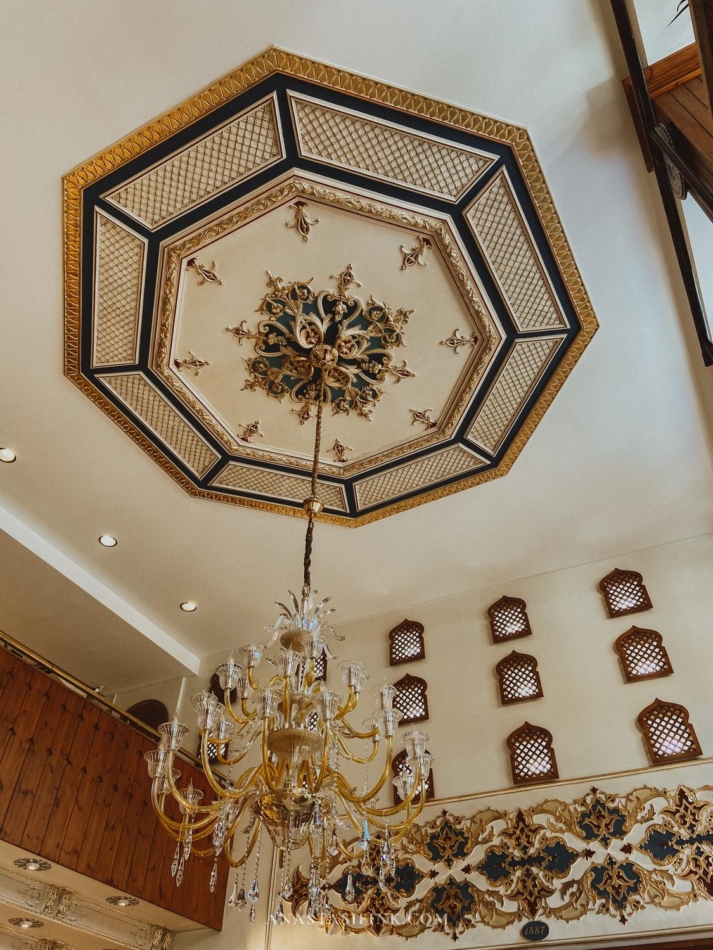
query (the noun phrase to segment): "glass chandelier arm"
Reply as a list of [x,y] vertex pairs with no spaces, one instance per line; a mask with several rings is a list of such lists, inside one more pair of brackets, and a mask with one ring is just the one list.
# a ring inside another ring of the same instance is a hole
[[359,807],[371,799],[378,795],[388,779],[392,757],[392,738],[386,737],[386,759],[384,769],[379,779],[374,787],[361,796],[353,794],[346,784],[346,780],[338,773],[334,773],[337,775],[337,780],[341,779],[345,787],[344,793],[347,800]]
[[358,701],[358,695],[353,686],[349,686],[349,693],[344,705],[339,710],[334,719],[342,720],[344,716],[351,712],[356,708]]
[[[375,810],[373,814],[371,809],[365,809],[369,819],[370,824],[382,831],[388,831],[391,837],[392,843],[396,843],[402,839],[406,831],[411,828],[414,822],[420,815],[423,810],[425,802],[425,796],[421,795],[416,810],[412,811],[410,804],[406,805],[406,800],[392,809]],[[397,824],[381,823],[377,817],[390,817],[381,813],[384,812],[390,812],[397,814],[406,808],[406,817],[403,822]]]
[[372,730],[363,733],[356,730],[342,717],[341,722],[345,728],[349,735],[349,738],[353,738],[366,740],[371,739],[378,735],[378,727],[374,727]]
[[254,718],[254,712],[251,716],[247,713],[246,706],[246,700],[242,700],[242,710],[244,715],[240,716],[233,708],[230,698],[230,690],[225,690],[224,703],[226,709],[231,717],[236,723],[244,728],[249,724],[251,718]]
[[[157,784],[152,783],[151,798],[155,813],[166,830],[174,837],[181,837],[173,832],[179,832],[184,825],[184,821],[178,822],[170,818],[165,814],[157,793]],[[217,808],[212,808],[208,806],[204,806],[201,810],[211,812],[203,818],[192,823],[194,833],[206,829],[203,836],[209,832],[217,813]]]
[[337,736],[337,740],[344,757],[358,764],[367,764],[371,762],[375,759],[378,752],[379,743],[375,736],[372,740],[372,749],[369,755],[365,757],[359,757],[351,754],[347,745],[341,736]]
[[265,783],[270,791],[274,793],[278,790],[277,784],[277,780],[279,773],[279,769],[276,771],[269,761],[268,743],[269,729],[267,720],[263,720],[263,724],[261,750],[262,748],[262,765],[261,770]]
[[329,746],[331,735],[331,730],[326,722],[325,726],[321,757],[321,761],[315,782],[312,781],[312,775],[313,769],[316,773],[318,766],[313,761],[315,757],[312,757],[311,763],[307,771],[307,781],[309,789],[312,794],[318,793],[323,785],[327,770]]
[[244,865],[252,853],[256,844],[260,828],[258,824],[253,830],[251,837],[244,853],[241,858],[235,859],[232,854],[232,847],[234,843],[234,836],[227,839],[224,850],[225,855],[230,867],[238,869]]

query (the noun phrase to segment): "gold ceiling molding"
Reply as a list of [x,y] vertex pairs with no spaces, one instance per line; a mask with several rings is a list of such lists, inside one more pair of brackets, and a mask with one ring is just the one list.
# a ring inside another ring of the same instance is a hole
[[[506,445],[496,464],[449,483],[425,488],[418,496],[395,498],[377,510],[351,511],[348,517],[331,511],[320,516],[323,520],[355,527],[505,475],[599,326],[565,236],[526,129],[272,47],[170,111],[78,167],[64,177],[65,374],[192,496],[304,517],[303,509],[282,503],[228,494],[206,484],[197,484],[126,415],[110,395],[109,375],[100,376],[81,372],[82,203],[84,190],[276,73],[314,84],[315,97],[323,87],[362,103],[365,111],[371,103],[394,110],[391,123],[360,110],[315,99],[323,123],[328,112],[341,113],[340,135],[346,124],[362,123],[359,128],[385,143],[384,161],[395,163],[382,169],[382,177],[404,176],[395,151],[392,158],[388,150],[394,143],[452,165],[453,186],[444,183],[442,187],[453,191],[459,180],[458,161],[463,163],[462,176],[469,170],[486,182],[482,192],[469,202],[468,220],[518,331],[542,333],[543,329],[558,329],[564,317],[509,180],[513,169],[489,175],[496,153],[482,152],[483,167],[479,169],[459,154],[459,145],[447,138],[447,129],[454,128],[509,146],[528,192],[579,324],[578,333],[568,336],[567,349],[564,334],[527,394],[531,402],[535,387],[542,385],[515,434],[503,425],[508,444],[501,437],[496,444]],[[284,154],[279,123],[287,120],[280,116],[273,93],[149,167],[118,183],[116,178],[107,186],[107,196],[114,201],[119,218],[127,211],[161,234],[163,226],[202,201],[219,196],[227,188],[274,164],[278,177],[288,174],[278,165]],[[425,235],[436,242],[456,284],[471,289],[462,291],[470,309],[480,316],[481,296],[444,220],[417,213],[418,189],[424,181],[410,181],[413,196],[403,210],[392,208],[392,223],[414,232],[419,240]],[[226,433],[178,378],[166,361],[168,354],[156,335],[153,355],[160,353],[155,369],[164,384],[167,382],[193,414],[197,425],[230,452],[267,464],[284,464],[284,455],[242,443],[234,434]],[[439,428],[409,442],[406,451],[409,453],[432,451],[445,438],[454,438],[454,430],[462,412],[478,397],[475,388],[480,374],[488,370],[501,342],[487,320],[476,319],[476,325],[485,329],[475,371],[470,373],[471,386],[462,386]],[[111,326],[110,305],[103,310],[97,304],[98,327],[103,323],[106,330],[91,359],[103,366],[121,365],[110,362],[116,352],[122,361],[131,354],[128,310],[137,282],[135,263],[129,253],[125,262],[134,270],[123,297],[117,284],[119,309],[124,314],[124,325]],[[274,203],[296,197],[341,206],[359,214],[377,214],[390,205],[350,192],[339,186],[292,178],[282,184],[282,198]],[[352,479],[374,465],[391,465],[405,454],[404,447],[393,447],[378,454],[378,461],[322,462],[321,472],[338,478]],[[211,164],[211,149],[220,145],[236,149],[232,176],[213,171],[207,184],[198,185],[201,171]],[[523,290],[501,260],[497,260],[492,235],[495,233],[527,261],[525,270],[516,279],[529,285]],[[184,199],[178,200],[173,192],[169,200],[161,190],[159,169],[179,169],[186,179]],[[233,132],[246,117],[252,115],[259,142],[251,145],[247,155]],[[489,223],[490,236],[476,218],[488,194],[497,199],[500,220]],[[442,127],[444,137],[415,130],[398,116],[415,116]],[[341,164],[368,175],[353,155]],[[290,95],[292,103],[314,101],[301,90]],[[289,467],[307,469],[308,461],[293,455]],[[170,253],[164,256],[164,276],[168,282]],[[334,155],[321,155],[325,163],[323,178]],[[210,243],[210,224],[204,229],[203,244]],[[498,379],[503,380],[507,363],[498,369]],[[481,154],[474,148],[462,147],[463,153]],[[328,148],[323,132],[319,149]],[[490,399],[497,383],[490,379]],[[471,422],[468,432],[475,433],[477,422]],[[516,350],[511,340],[508,361]],[[496,445],[492,427],[489,445]],[[210,365],[212,354],[202,354]],[[513,221],[519,221],[519,231],[513,229]],[[115,226],[127,229],[121,220]],[[182,455],[168,445],[180,460]]]

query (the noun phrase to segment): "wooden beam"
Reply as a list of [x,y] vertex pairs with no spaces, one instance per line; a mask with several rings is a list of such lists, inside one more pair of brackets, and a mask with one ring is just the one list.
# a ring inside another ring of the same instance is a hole
[[695,34],[706,92],[709,111],[713,114],[713,0],[689,0],[689,6]]
[[[654,99],[692,79],[701,76],[701,67],[697,47],[694,43],[647,67],[644,72],[650,97]],[[648,172],[654,170],[648,141],[642,126],[633,91],[631,78],[627,76],[623,81],[623,85]]]

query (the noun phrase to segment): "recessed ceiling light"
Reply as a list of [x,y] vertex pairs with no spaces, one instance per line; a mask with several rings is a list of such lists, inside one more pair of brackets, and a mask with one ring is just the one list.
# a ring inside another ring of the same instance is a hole
[[180,605],[181,610],[188,612],[194,612],[197,608],[197,603],[190,601],[182,602]]
[[16,453],[11,449],[7,447],[0,447],[0,461],[7,463],[11,463],[15,461],[17,457]]
[[124,907],[135,906],[139,904],[139,899],[126,895],[122,895],[120,896],[117,895],[106,898],[106,902],[115,906]]
[[100,544],[106,547],[112,547],[117,546],[118,542],[116,538],[110,535],[105,534],[98,538]]
[[8,922],[12,925],[21,927],[23,929],[39,928],[45,925],[41,921],[29,918],[19,918],[15,917],[9,919]]

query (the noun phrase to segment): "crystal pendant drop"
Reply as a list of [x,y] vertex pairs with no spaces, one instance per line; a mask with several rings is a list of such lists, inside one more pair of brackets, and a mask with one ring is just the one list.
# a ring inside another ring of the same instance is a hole
[[183,878],[184,868],[184,858],[181,854],[175,878],[176,886],[180,886],[182,882]]
[[335,856],[339,853],[338,838],[336,832],[334,832],[330,840],[330,842],[327,848],[327,851],[330,856]]
[[287,901],[290,901],[293,895],[293,888],[291,883],[288,879],[281,891],[281,898]]
[[367,875],[371,875],[373,870],[368,850],[365,850],[361,858],[360,863],[360,870],[362,874]]
[[253,924],[255,920],[256,912],[256,907],[254,903],[252,903],[249,915],[249,920],[250,924]]
[[351,870],[347,876],[346,886],[344,892],[344,897],[347,902],[353,902],[355,898],[355,892]]
[[259,899],[259,888],[257,879],[256,877],[251,884],[247,894],[248,900],[254,903]]
[[191,853],[193,832],[192,825],[188,830],[184,847],[184,856],[187,861]]
[[173,860],[171,867],[171,873],[172,877],[175,877],[177,872],[181,855],[181,846],[180,841],[177,845]]
[[364,819],[363,827],[361,835],[358,843],[360,848],[366,852],[368,848],[370,840],[370,836],[368,824],[368,820]]
[[217,856],[213,866],[211,873],[209,887],[211,893],[215,892],[217,884],[218,873],[217,862]]
[[238,910],[241,911],[245,909],[247,902],[244,887],[241,887],[238,892],[235,905]]
[[233,886],[230,896],[228,900],[228,906],[231,908],[235,908],[237,901],[238,885],[238,881],[236,880]]
[[286,919],[284,912],[283,907],[281,902],[279,902],[275,911],[272,917],[272,920],[275,925],[280,925],[285,923]]

